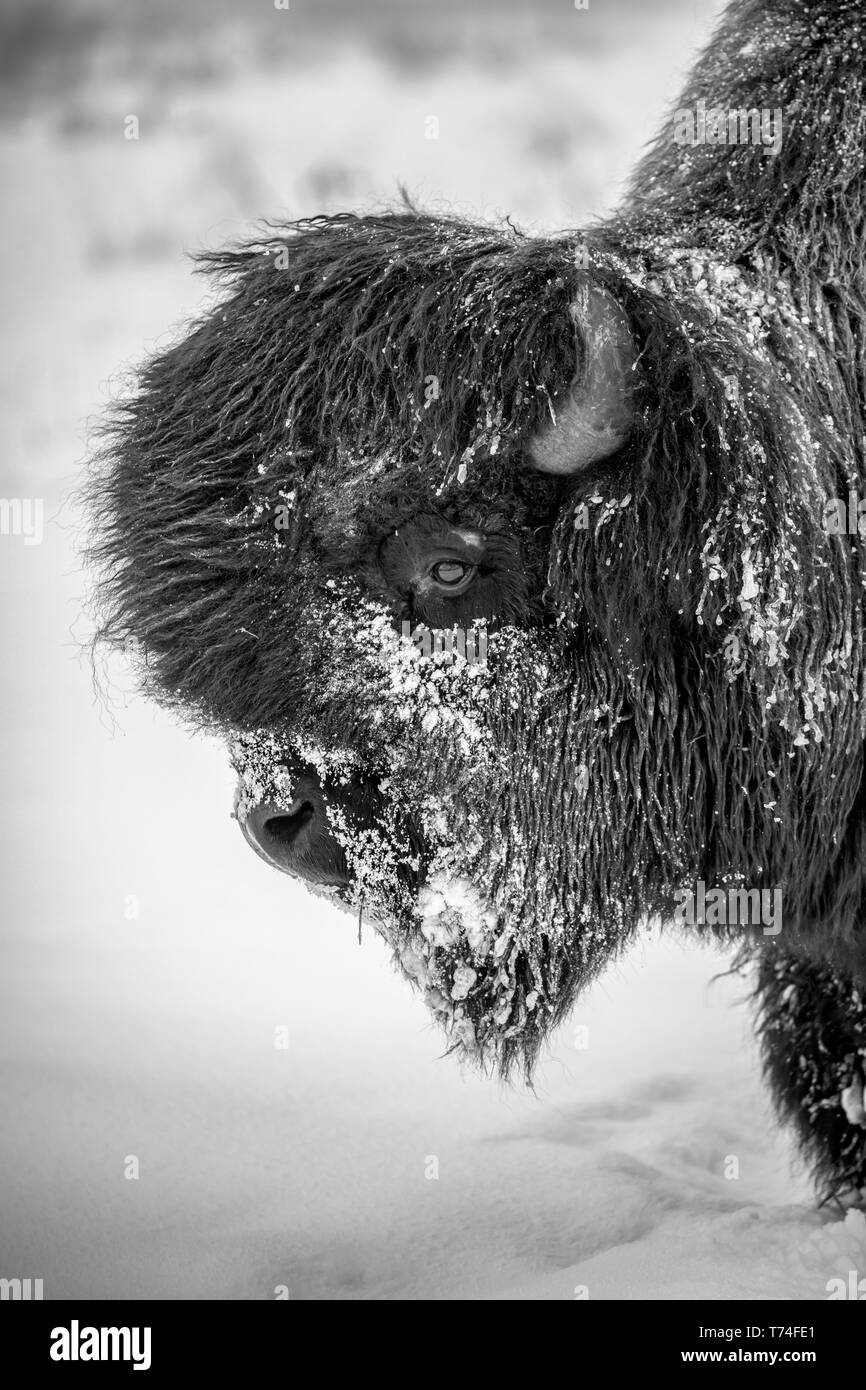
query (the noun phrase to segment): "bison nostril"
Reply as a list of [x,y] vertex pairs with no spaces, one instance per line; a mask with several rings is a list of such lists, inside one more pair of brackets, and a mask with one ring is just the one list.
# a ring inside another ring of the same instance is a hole
[[350,881],[344,851],[333,835],[328,822],[328,815],[318,779],[306,774],[295,781],[295,798],[290,804],[266,801],[249,810],[241,821],[242,830],[248,842],[259,855],[272,865],[291,875],[319,885],[346,886]]
[[371,825],[380,799],[371,778],[324,789],[315,770],[303,769],[291,776],[293,800],[266,799],[239,811],[238,819],[243,834],[249,844],[261,858],[282,871],[316,885],[346,887],[352,882],[346,852],[338,836],[345,814],[353,825]]
[[315,808],[310,801],[305,800],[295,804],[297,809],[290,808],[287,812],[268,818],[263,827],[264,832],[286,847],[292,846],[306,826],[315,819]]

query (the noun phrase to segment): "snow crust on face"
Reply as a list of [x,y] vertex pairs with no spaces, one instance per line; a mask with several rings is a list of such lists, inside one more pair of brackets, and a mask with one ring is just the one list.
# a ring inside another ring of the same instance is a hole
[[864,1085],[861,1077],[855,1076],[850,1085],[843,1089],[840,1098],[840,1102],[849,1123],[853,1125],[866,1127],[866,1108],[864,1108]]
[[242,823],[255,807],[265,802],[272,802],[277,808],[288,809],[294,800],[293,779],[281,761],[282,744],[274,734],[263,731],[254,738],[238,738],[230,743],[234,764],[239,774],[235,794],[234,812]]
[[496,924],[495,913],[485,907],[481,895],[471,881],[462,876],[450,877],[440,869],[422,888],[418,900],[418,909],[421,919],[421,933],[426,940],[436,945],[451,945],[463,931],[472,953],[479,956],[486,953],[495,932]]
[[[494,678],[500,695],[510,682],[504,666],[517,635],[490,634],[486,667],[446,653],[422,654],[413,644],[393,637],[391,616],[382,609],[355,620],[355,638],[363,650],[376,653],[380,679],[370,681],[379,693],[372,724],[380,734],[387,729],[379,787],[386,799],[381,822],[370,830],[353,828],[338,809],[331,813],[333,827],[353,874],[355,899],[370,903],[403,971],[423,992],[427,1005],[443,1026],[450,1045],[477,1058],[496,1046],[505,1029],[522,1027],[516,966],[521,949],[507,905],[508,892],[496,879],[504,843],[490,836],[490,783],[510,776],[509,756],[497,745],[488,714]],[[419,864],[401,840],[399,825],[404,816],[415,823],[429,855],[424,880],[414,897],[400,879],[400,865],[416,870]],[[550,677],[541,669],[539,689]]]
[[[351,743],[333,744],[314,732],[315,722],[282,740],[270,732],[239,736],[232,746],[240,781],[239,814],[264,797],[286,807],[295,799],[291,773],[280,761],[299,759],[316,768],[323,784],[330,829],[344,851],[353,882],[340,896],[346,906],[368,918],[392,947],[398,968],[421,990],[453,1047],[484,1060],[508,1034],[516,1038],[533,1015],[540,1021],[547,1007],[542,968],[534,976],[530,962],[542,932],[563,937],[565,919],[553,915],[530,933],[521,924],[526,889],[517,827],[490,824],[507,793],[516,754],[498,743],[490,708],[494,689],[497,718],[507,709],[525,713],[527,681],[541,703],[556,674],[536,641],[512,629],[489,634],[486,665],[472,664],[455,651],[426,654],[395,632],[393,615],[349,585],[334,585],[314,624],[336,647],[323,671],[319,699],[324,710],[350,703],[354,714]],[[373,778],[383,798],[374,823],[360,825],[337,795],[329,802],[327,792],[360,773]],[[410,821],[424,845],[426,861],[422,867]]]

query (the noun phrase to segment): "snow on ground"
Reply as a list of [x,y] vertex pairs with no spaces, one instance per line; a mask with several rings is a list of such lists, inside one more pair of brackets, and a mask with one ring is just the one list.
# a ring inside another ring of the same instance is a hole
[[[539,50],[502,72],[469,56],[408,73],[349,46],[314,68],[245,70],[208,85],[156,92],[129,77],[79,93],[73,121],[47,102],[0,128],[0,179],[6,195],[7,240],[0,303],[8,334],[0,385],[6,428],[1,495],[44,497],[51,522],[41,547],[3,537],[3,891],[0,1063],[5,1121],[0,1148],[0,1275],[44,1278],[46,1297],[271,1298],[280,1284],[295,1298],[572,1298],[585,1287],[591,1298],[825,1298],[827,1279],[866,1267],[865,1219],[817,1209],[762,1093],[741,980],[711,977],[726,966],[718,954],[649,937],[585,997],[528,1095],[460,1071],[370,931],[359,949],[347,919],[254,859],[230,818],[232,779],[224,751],[133,699],[100,706],[76,649],[82,581],[72,548],[76,517],[65,497],[85,448],[82,420],[105,400],[111,375],[154,345],[202,299],[179,251],[236,233],[253,217],[390,199],[399,177],[419,196],[548,227],[571,223],[609,202],[707,26],[708,6],[686,5],[622,31],[613,49]],[[121,116],[141,108],[142,140],[123,142]],[[423,120],[439,114],[440,142],[424,141]],[[139,1180],[123,1177],[135,1155]]]

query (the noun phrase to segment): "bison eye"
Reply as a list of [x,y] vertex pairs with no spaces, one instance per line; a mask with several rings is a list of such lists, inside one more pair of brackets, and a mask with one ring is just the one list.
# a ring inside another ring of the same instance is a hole
[[452,559],[439,561],[430,567],[429,574],[434,582],[451,593],[462,592],[468,587],[476,573],[476,566]]

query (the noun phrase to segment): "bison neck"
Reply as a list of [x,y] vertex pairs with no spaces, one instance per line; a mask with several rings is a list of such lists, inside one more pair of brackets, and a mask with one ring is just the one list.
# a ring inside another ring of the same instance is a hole
[[720,220],[740,230],[744,249],[761,248],[796,271],[808,271],[831,283],[849,283],[861,277],[864,247],[863,168],[866,131],[864,68],[866,61],[866,11],[861,0],[733,0],[709,48],[697,64],[675,110],[635,174],[627,213],[639,221],[690,224],[696,241],[708,236]]

